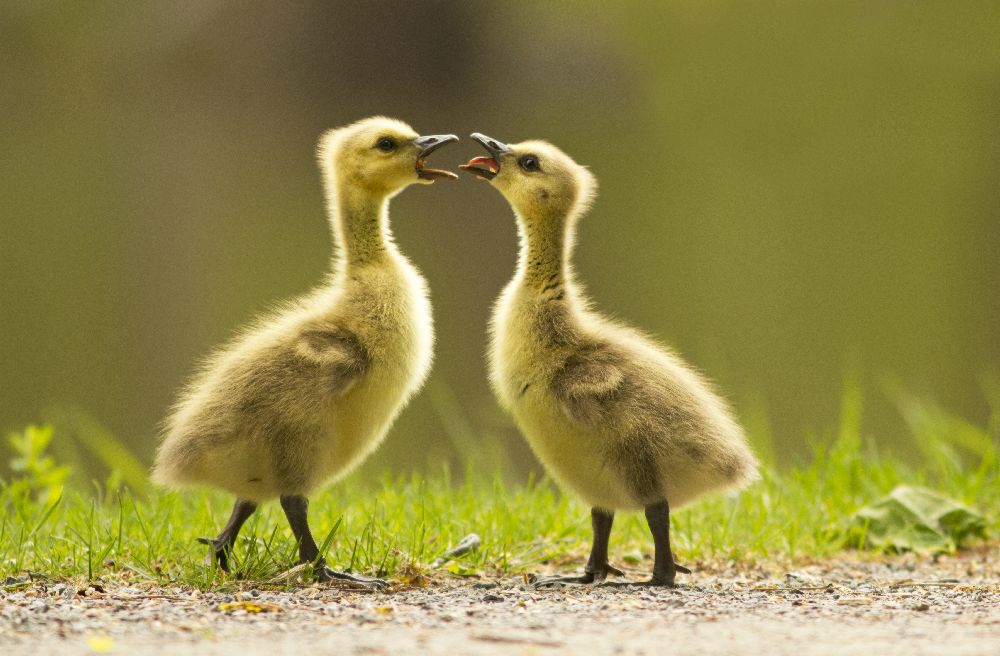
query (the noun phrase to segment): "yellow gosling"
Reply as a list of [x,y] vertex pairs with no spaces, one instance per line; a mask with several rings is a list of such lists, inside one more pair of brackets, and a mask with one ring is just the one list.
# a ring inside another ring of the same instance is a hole
[[261,502],[278,496],[298,544],[301,563],[317,563],[318,579],[347,578],[378,586],[385,582],[335,571],[323,563],[307,522],[308,494],[348,473],[379,445],[402,408],[424,382],[432,363],[433,327],[426,281],[394,244],[389,226],[388,201],[409,185],[457,175],[424,167],[425,157],[440,146],[458,139],[452,135],[419,136],[410,126],[396,120],[376,116],[323,134],[318,151],[335,245],[331,274],[319,288],[263,317],[210,357],[181,395],[169,418],[153,471],[154,480],[166,486],[209,485],[230,492],[238,497],[227,525],[215,539],[204,538],[222,568],[228,570],[228,558],[241,526]]
[[608,542],[615,510],[644,510],[656,546],[652,578],[642,585],[674,586],[677,571],[690,572],[674,561],[669,539],[669,512],[709,491],[742,487],[757,478],[757,463],[727,405],[700,376],[675,355],[638,331],[595,313],[575,279],[571,259],[577,222],[595,196],[596,180],[590,172],[553,145],[538,140],[509,145],[480,134],[472,135],[489,153],[461,167],[491,183],[510,202],[519,227],[520,249],[517,271],[496,302],[492,320],[489,362],[493,389],[555,481],[592,505],[593,545],[583,576],[549,578],[539,584],[596,583],[620,572],[608,563]]

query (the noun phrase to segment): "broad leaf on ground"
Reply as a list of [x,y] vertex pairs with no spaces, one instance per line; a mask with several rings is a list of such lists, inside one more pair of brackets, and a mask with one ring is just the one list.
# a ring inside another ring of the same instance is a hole
[[878,548],[897,551],[913,550],[917,551],[946,552],[955,551],[967,538],[983,536],[986,522],[980,512],[930,489],[912,486],[898,486],[887,496],[857,511],[850,519],[849,532],[849,543],[860,548]]

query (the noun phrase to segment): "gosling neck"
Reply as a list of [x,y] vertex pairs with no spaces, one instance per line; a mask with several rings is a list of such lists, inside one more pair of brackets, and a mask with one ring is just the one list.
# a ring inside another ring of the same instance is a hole
[[523,287],[550,300],[560,300],[564,298],[567,286],[572,284],[571,254],[573,242],[570,217],[544,216],[519,217],[518,226],[520,241],[518,275]]
[[331,205],[331,222],[335,243],[333,270],[343,272],[354,267],[380,262],[396,251],[388,224],[388,213],[389,195],[347,184],[339,184],[335,198]]

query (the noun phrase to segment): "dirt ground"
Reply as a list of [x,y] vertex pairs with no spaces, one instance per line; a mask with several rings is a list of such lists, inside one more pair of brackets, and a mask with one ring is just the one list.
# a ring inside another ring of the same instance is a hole
[[[577,587],[537,591],[521,577],[462,579],[441,575],[397,585],[385,592],[365,592],[342,587],[305,586],[290,592],[247,583],[236,593],[203,593],[193,589],[124,585],[108,588],[12,580],[0,589],[0,653],[29,655],[104,653],[137,654],[239,654],[243,656],[322,653],[355,654],[790,654],[808,656],[823,654],[930,655],[1000,654],[1000,553],[993,547],[935,560],[908,555],[878,561],[849,558],[792,567],[773,564],[742,568],[726,563],[695,563],[695,574],[679,576],[679,587],[671,590],[634,587]],[[629,571],[630,578],[642,579],[642,571]]]

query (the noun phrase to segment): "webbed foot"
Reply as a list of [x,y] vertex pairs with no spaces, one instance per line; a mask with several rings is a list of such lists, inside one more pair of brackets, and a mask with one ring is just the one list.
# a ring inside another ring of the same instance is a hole
[[601,587],[660,587],[675,588],[676,584],[673,577],[654,577],[646,581],[606,581],[601,583]]
[[535,588],[552,588],[559,587],[563,585],[584,585],[601,584],[606,580],[609,574],[620,577],[624,576],[624,572],[613,566],[606,563],[603,567],[592,570],[588,568],[583,575],[575,576],[561,576],[547,577],[536,580],[533,584]]
[[681,565],[675,563],[671,569],[661,572],[654,572],[652,578],[646,581],[624,581],[604,582],[600,585],[611,587],[626,587],[630,586],[645,587],[667,587],[672,588],[676,587],[675,578],[678,572],[687,574],[691,574],[691,570]]
[[390,585],[388,582],[382,579],[364,576],[335,570],[325,565],[320,565],[315,571],[316,580],[322,583],[338,580],[348,581],[374,589],[378,590],[386,588]]

